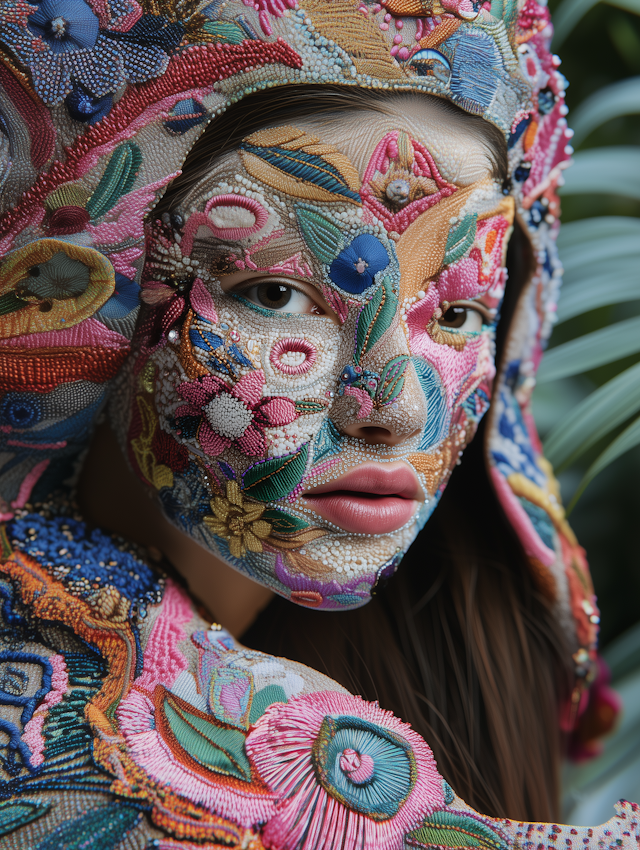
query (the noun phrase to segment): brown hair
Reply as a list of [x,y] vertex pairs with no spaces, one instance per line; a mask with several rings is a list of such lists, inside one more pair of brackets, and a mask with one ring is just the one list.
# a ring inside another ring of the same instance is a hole
[[[486,472],[482,426],[446,490],[437,509],[403,561],[397,575],[363,608],[349,612],[314,612],[276,597],[242,638],[247,645],[314,666],[362,697],[375,700],[411,723],[433,748],[441,772],[459,795],[484,813],[524,820],[554,820],[558,817],[560,761],[563,747],[559,727],[559,704],[570,692],[572,678],[564,636],[546,601],[536,591],[523,550],[502,512]],[[367,109],[383,111],[392,93],[330,87],[294,86],[250,95],[214,121],[193,148],[179,177],[156,210],[156,215],[171,211],[209,170],[217,156],[237,146],[243,137],[264,126],[315,114]],[[508,251],[509,283],[496,340],[500,351],[517,299],[530,274],[530,246],[517,226]],[[506,180],[506,146],[501,132],[484,121],[445,102],[445,107],[475,126],[492,159],[496,178]]]

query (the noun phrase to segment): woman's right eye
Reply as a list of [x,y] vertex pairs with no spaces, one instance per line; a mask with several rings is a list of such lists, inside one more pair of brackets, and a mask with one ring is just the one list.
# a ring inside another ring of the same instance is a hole
[[297,289],[280,281],[266,281],[246,289],[239,294],[251,302],[269,310],[293,313],[324,315],[325,311],[309,296]]

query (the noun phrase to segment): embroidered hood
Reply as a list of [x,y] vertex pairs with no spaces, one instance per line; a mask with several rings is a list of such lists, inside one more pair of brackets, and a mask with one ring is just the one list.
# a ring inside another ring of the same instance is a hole
[[[507,142],[509,171],[504,190],[515,202],[517,219],[531,241],[536,268],[519,299],[496,380],[487,432],[487,457],[496,492],[527,553],[538,588],[556,605],[584,675],[595,646],[597,615],[585,558],[566,522],[552,473],[543,457],[529,408],[536,372],[553,320],[562,275],[555,246],[559,210],[556,190],[569,159],[564,80],[549,49],[552,32],[547,8],[532,0],[442,0],[359,0],[271,0],[215,2],[188,0],[52,0],[30,3],[14,0],[0,7],[0,110],[0,183],[3,195],[0,228],[0,352],[2,437],[12,446],[12,491],[2,510],[5,519],[68,475],[104,401],[108,386],[126,359],[138,311],[139,284],[145,257],[145,219],[180,168],[204,128],[233,103],[260,89],[298,84],[326,84],[429,94],[442,98],[498,127]],[[357,264],[364,248],[354,242],[334,261],[343,290],[357,294],[374,279],[376,256],[368,266],[371,279],[362,283]],[[269,422],[289,422],[298,414],[283,401],[276,413],[257,400],[264,421],[254,423],[256,441]],[[206,402],[236,404],[235,397],[212,384]],[[164,333],[184,308],[178,297],[157,332]],[[264,518],[250,516],[255,539],[269,534]],[[211,521],[223,527],[228,521],[226,502]],[[39,431],[21,441],[14,436],[37,423]],[[162,477],[168,467],[157,466],[148,474]],[[64,406],[77,412],[64,419]],[[237,439],[232,427],[226,442]]]

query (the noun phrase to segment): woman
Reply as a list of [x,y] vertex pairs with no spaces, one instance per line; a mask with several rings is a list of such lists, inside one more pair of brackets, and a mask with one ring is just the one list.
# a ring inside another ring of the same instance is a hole
[[[190,4],[47,0],[37,5],[7,3],[2,12],[5,149],[1,333],[3,340],[3,507],[1,728],[3,785],[0,832],[7,847],[268,847],[272,848],[512,846],[542,841],[630,847],[639,830],[634,805],[623,804],[608,825],[588,831],[533,823],[554,818],[562,740],[582,716],[593,734],[598,711],[584,712],[595,656],[596,611],[583,555],[564,519],[526,407],[558,291],[556,187],[569,156],[562,79],[548,50],[550,28],[544,7],[427,3],[279,2]],[[112,432],[103,425],[86,462],[79,492],[84,517],[133,541],[128,544],[86,524],[70,503],[84,450],[108,399]],[[452,471],[480,425],[485,442],[476,439],[432,518]],[[430,520],[396,577],[383,589],[426,521]],[[345,686],[381,703],[364,702]]]

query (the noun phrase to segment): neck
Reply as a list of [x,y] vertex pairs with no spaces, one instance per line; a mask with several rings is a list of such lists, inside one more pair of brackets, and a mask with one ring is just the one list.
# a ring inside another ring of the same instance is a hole
[[214,620],[222,625],[235,637],[241,636],[273,596],[272,592],[233,569],[168,522],[148,491],[128,468],[111,430],[106,424],[97,429],[82,471],[78,487],[78,501],[86,519],[152,550],[161,550],[186,581],[192,594],[205,605]]

